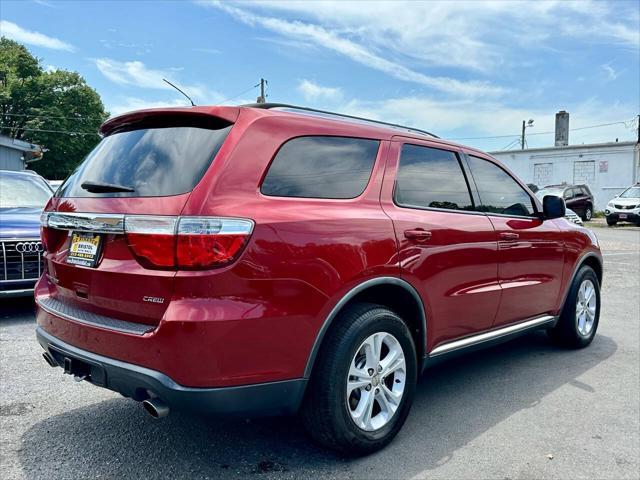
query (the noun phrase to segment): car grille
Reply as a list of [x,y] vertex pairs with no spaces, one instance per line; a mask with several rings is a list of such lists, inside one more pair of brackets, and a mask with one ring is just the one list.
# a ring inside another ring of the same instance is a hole
[[629,210],[633,209],[637,206],[633,205],[622,205],[614,204],[615,209],[626,210],[624,209]]
[[36,279],[40,277],[43,266],[43,246],[40,240],[33,239],[21,240],[6,240],[0,242],[0,281],[16,281],[32,279]]

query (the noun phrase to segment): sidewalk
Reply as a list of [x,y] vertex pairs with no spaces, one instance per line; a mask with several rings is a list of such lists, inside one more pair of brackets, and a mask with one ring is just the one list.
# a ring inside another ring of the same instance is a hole
[[588,222],[584,222],[584,226],[590,228],[600,228],[619,229],[623,229],[635,231],[640,231],[640,227],[630,223],[618,223],[613,226],[608,226],[605,218],[594,218]]

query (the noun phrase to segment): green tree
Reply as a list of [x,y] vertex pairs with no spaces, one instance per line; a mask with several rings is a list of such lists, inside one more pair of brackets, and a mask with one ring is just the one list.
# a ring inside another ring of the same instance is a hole
[[99,141],[98,128],[108,115],[97,92],[86,84],[84,78],[77,73],[63,70],[44,71],[40,63],[23,45],[3,37],[0,40],[0,133],[40,145],[47,150],[41,160],[33,163],[31,167],[45,177],[51,179],[64,179]]

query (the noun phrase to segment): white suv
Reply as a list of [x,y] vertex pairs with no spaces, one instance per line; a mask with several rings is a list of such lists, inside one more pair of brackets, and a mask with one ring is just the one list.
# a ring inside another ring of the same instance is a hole
[[608,225],[614,225],[619,221],[631,222],[640,225],[640,182],[635,185],[628,188],[609,202],[608,203],[605,211],[606,219]]

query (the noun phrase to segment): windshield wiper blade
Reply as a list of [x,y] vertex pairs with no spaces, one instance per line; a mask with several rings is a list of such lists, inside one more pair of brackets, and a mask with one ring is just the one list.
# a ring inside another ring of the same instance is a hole
[[135,189],[127,186],[100,182],[86,181],[81,184],[81,188],[93,193],[123,192],[134,192]]

